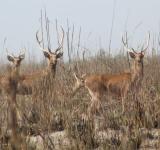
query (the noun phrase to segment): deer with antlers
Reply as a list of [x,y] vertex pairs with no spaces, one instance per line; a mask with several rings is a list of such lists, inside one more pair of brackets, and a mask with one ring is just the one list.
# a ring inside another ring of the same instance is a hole
[[124,100],[126,97],[129,90],[133,91],[139,88],[141,84],[143,76],[143,60],[145,53],[148,48],[149,44],[150,34],[149,35],[147,45],[141,52],[137,52],[132,48],[128,48],[127,39],[126,42],[124,40],[122,36],[122,41],[126,50],[130,53],[129,54],[133,61],[132,67],[130,72],[126,72],[119,74],[113,74],[109,75],[109,74],[96,75],[92,75],[83,77],[78,77],[74,72],[74,74],[76,81],[73,91],[73,95],[83,86],[87,88],[91,97],[91,105],[88,109],[89,117],[95,110],[99,110],[100,106],[100,102],[102,98],[102,96],[106,94],[113,95],[114,95],[122,99],[122,112],[124,112]]
[[20,68],[22,60],[25,58],[25,53],[20,53],[18,57],[9,54],[7,50],[7,58],[8,60],[11,64],[8,69],[9,72],[6,74],[2,76],[1,75],[0,82],[0,88],[2,92],[3,93],[7,95],[7,99],[9,108],[9,127],[11,128],[12,132],[11,142],[13,147],[18,147],[19,143],[19,137],[17,131],[18,120],[21,119],[18,109],[16,100],[17,88],[18,83],[20,79]]
[[61,51],[60,51],[63,47],[64,35],[64,31],[62,27],[61,26],[62,34],[60,42],[58,39],[59,46],[58,47],[55,51],[52,51],[49,47],[45,49],[45,48],[42,47],[42,40],[39,40],[38,36],[38,32],[37,30],[36,37],[37,41],[40,48],[43,52],[44,55],[47,60],[47,65],[46,69],[39,72],[35,72],[31,74],[26,75],[26,74],[21,76],[21,80],[18,86],[18,94],[27,95],[32,94],[32,90],[35,80],[43,78],[48,76],[49,75],[54,78],[56,73],[56,68],[58,59],[59,59],[63,56],[63,52]]
[[25,56],[25,55],[24,51],[23,53],[21,52],[18,57],[17,57],[13,55],[9,54],[8,50],[6,50],[7,52],[7,57],[8,61],[12,64],[8,67],[9,72],[8,74],[1,76],[0,81],[1,88],[0,86],[1,91],[2,91],[8,94],[11,92],[12,84],[11,85],[11,80],[14,81],[13,84],[15,83],[19,83],[18,82],[20,79],[20,67],[21,63]]

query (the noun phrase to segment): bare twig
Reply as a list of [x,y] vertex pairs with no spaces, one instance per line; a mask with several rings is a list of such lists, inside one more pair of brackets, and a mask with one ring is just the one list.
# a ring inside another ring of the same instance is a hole
[[114,0],[114,4],[112,16],[112,21],[110,33],[109,44],[109,56],[110,54],[111,49],[112,35],[114,25],[115,15],[116,4],[117,0]]

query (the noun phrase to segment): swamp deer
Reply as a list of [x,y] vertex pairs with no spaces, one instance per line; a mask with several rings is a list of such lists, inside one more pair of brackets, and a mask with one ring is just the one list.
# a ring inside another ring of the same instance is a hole
[[40,48],[43,52],[44,55],[47,60],[47,65],[46,69],[37,72],[33,72],[32,74],[25,75],[27,74],[21,76],[21,80],[18,86],[18,94],[23,95],[28,95],[32,94],[34,84],[37,79],[41,79],[49,76],[53,78],[55,77],[56,72],[56,68],[58,59],[59,59],[63,56],[63,52],[61,51],[60,51],[63,47],[64,35],[64,31],[62,27],[61,26],[62,34],[60,42],[58,39],[59,46],[58,47],[55,51],[52,51],[49,47],[46,49],[43,48],[41,44],[42,44],[42,40],[39,40],[38,36],[38,32],[37,30],[36,37],[37,41]]
[[5,93],[8,94],[10,94],[12,87],[12,82],[16,84],[18,83],[21,77],[20,76],[20,66],[22,61],[25,57],[25,53],[23,51],[23,53],[21,52],[18,57],[9,54],[8,50],[6,50],[7,52],[7,58],[10,63],[11,63],[9,67],[8,65],[8,72],[9,70],[8,74],[4,75],[3,74],[0,78],[0,90]]
[[113,95],[119,98],[121,98],[122,102],[122,112],[124,112],[124,100],[126,97],[129,90],[135,92],[137,91],[134,91],[140,87],[143,76],[143,60],[145,53],[145,52],[148,48],[149,44],[150,34],[149,35],[147,45],[141,52],[137,52],[132,48],[128,48],[127,39],[126,42],[124,40],[122,36],[122,41],[126,50],[129,52],[130,57],[133,59],[133,63],[131,67],[131,71],[129,72],[124,72],[120,74],[109,74],[93,75],[82,77],[78,77],[74,72],[74,74],[76,81],[75,85],[73,89],[73,95],[83,86],[88,89],[89,93],[91,97],[91,106],[87,109],[90,117],[94,110],[99,110],[101,101],[103,95],[107,94],[108,95]]
[[7,50],[7,57],[8,61],[12,64],[8,67],[8,70],[9,72],[2,76],[1,75],[0,82],[0,88],[2,92],[3,95],[3,92],[6,96],[7,94],[7,99],[9,110],[9,118],[8,122],[9,126],[12,131],[11,142],[13,147],[12,148],[12,149],[19,146],[17,145],[20,145],[19,140],[20,142],[19,137],[17,131],[18,120],[21,119],[17,106],[16,98],[17,90],[17,86],[20,79],[20,68],[22,60],[25,58],[25,53],[20,53],[18,57],[11,55],[10,55]]

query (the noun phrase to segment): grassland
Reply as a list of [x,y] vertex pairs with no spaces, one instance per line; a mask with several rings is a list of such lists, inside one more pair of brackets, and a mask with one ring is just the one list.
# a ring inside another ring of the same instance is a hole
[[[87,109],[90,104],[90,97],[86,89],[82,88],[72,97],[72,90],[75,80],[73,76],[73,70],[79,74],[109,73],[110,74],[119,73],[129,68],[128,67],[127,57],[121,54],[113,57],[103,53],[103,56],[99,51],[97,55],[93,57],[89,57],[82,60],[77,58],[69,63],[63,63],[62,61],[58,63],[56,76],[54,79],[51,77],[36,81],[33,90],[33,95],[26,96],[18,95],[17,98],[18,109],[20,110],[21,120],[19,120],[17,131],[22,136],[27,149],[40,149],[89,150],[95,149],[97,150],[118,149],[122,150],[149,149],[160,149],[160,82],[159,78],[160,72],[160,63],[159,56],[146,56],[144,62],[144,76],[141,89],[134,97],[131,90],[125,102],[125,113],[121,116],[121,101],[112,98],[107,95],[102,102],[103,113],[97,114],[92,118],[88,120],[83,120],[82,116],[87,113]],[[7,126],[8,122],[7,118],[8,106],[7,101],[5,96],[1,96],[0,105],[0,145],[1,149],[9,149],[10,145],[10,132]],[[39,70],[44,69],[45,64],[32,64],[22,66],[23,72],[27,72],[28,68],[31,70]],[[2,70],[2,74],[6,71]]]

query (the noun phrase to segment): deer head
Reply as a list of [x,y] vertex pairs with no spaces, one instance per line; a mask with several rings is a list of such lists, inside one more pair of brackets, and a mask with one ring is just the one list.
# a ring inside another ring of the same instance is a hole
[[73,88],[73,90],[72,97],[76,92],[77,90],[84,86],[85,86],[85,80],[86,74],[83,74],[80,78],[74,71],[74,74],[73,74],[76,80],[75,84]]
[[140,51],[141,52],[135,52],[137,51],[132,48],[128,48],[128,43],[127,38],[126,36],[126,40],[125,42],[123,37],[122,36],[122,41],[126,50],[128,51],[131,58],[135,60],[134,61],[138,64],[142,64],[143,63],[143,59],[146,51],[148,49],[150,37],[150,34],[148,34],[148,37],[147,46]]
[[6,48],[7,54],[7,58],[8,60],[11,64],[12,68],[19,68],[23,59],[25,58],[25,52],[23,51],[24,52],[19,52],[21,53],[17,56],[12,55],[14,54],[9,54],[8,50]]
[[[144,73],[143,72],[143,60],[145,53],[149,46],[150,34],[149,32],[148,35],[148,39],[146,47],[141,50],[140,52],[136,52],[133,48],[128,48],[127,36],[126,39],[126,43],[123,38],[122,36],[122,41],[126,50],[128,51],[130,56],[133,60],[133,64],[131,70],[133,74],[132,75],[132,79],[133,81],[137,79],[137,78],[141,79],[142,78]],[[143,46],[144,48],[144,45]]]
[[37,30],[36,37],[37,41],[41,50],[42,50],[45,57],[47,58],[49,70],[52,71],[54,71],[55,73],[56,68],[57,60],[63,56],[63,52],[61,51],[59,51],[63,48],[64,32],[64,31],[62,27],[61,26],[62,34],[61,38],[60,43],[58,39],[59,46],[57,47],[59,48],[54,49],[56,50],[52,50],[48,47],[49,48],[45,49],[41,46],[42,39],[41,42],[38,37],[38,32]]
[[20,66],[22,61],[25,57],[25,52],[23,51],[24,52],[19,52],[21,53],[17,56],[12,55],[14,54],[9,54],[8,50],[6,49],[7,54],[7,58],[11,65],[10,65],[8,69],[9,69],[9,72],[11,76],[15,78],[19,78]]

